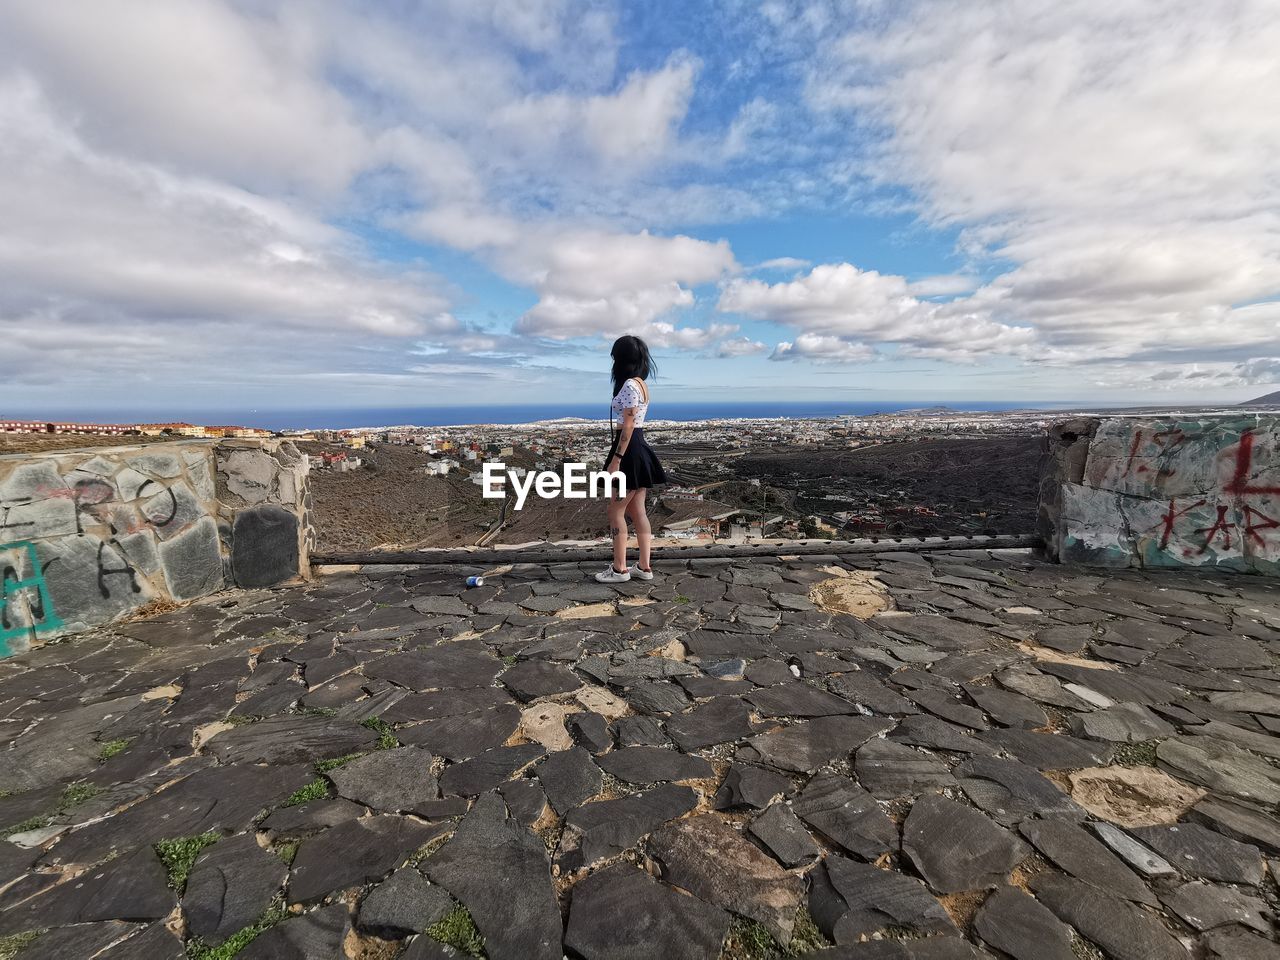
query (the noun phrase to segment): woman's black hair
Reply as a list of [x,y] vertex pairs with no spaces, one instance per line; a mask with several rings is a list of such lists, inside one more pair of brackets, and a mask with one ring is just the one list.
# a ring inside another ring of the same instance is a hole
[[644,340],[632,335],[626,335],[617,339],[612,346],[611,355],[613,361],[612,372],[613,395],[616,396],[628,379],[635,378],[646,380],[657,374],[657,367]]

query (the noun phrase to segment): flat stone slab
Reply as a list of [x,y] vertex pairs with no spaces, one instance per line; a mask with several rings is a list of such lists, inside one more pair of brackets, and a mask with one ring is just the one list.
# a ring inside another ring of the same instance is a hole
[[1237,924],[1264,934],[1271,934],[1271,910],[1263,898],[1248,895],[1236,888],[1200,882],[1190,882],[1162,895],[1160,899],[1165,906],[1194,929],[1202,931]]
[[1002,726],[1025,729],[1043,728],[1048,725],[1049,719],[1044,710],[1033,700],[1020,694],[993,686],[986,686],[974,683],[966,683],[964,687],[965,692],[978,706]]
[[327,775],[340,796],[385,812],[415,812],[439,797],[437,781],[432,769],[433,756],[419,747],[407,746],[386,750],[375,751],[350,761],[330,771]]
[[731,921],[726,912],[693,896],[679,893],[628,863],[619,863],[595,872],[574,886],[564,945],[585,960],[651,960],[654,956],[677,960],[717,960]]
[[446,796],[477,796],[509,779],[522,769],[545,755],[545,749],[539,744],[520,744],[515,746],[494,748],[478,756],[446,768],[440,779],[440,790]]
[[858,780],[872,795],[880,799],[909,797],[954,786],[956,781],[945,763],[920,751],[894,741],[876,738],[869,741],[856,751],[855,768]]
[[1064,922],[1073,927],[1116,960],[1190,960],[1190,954],[1153,915],[1122,899],[1114,897],[1086,883],[1052,872],[1037,874],[1030,883],[1036,897]]
[[604,755],[597,761],[601,769],[620,780],[634,784],[647,784],[668,781],[676,781],[709,778],[715,774],[711,765],[702,758],[659,747],[638,746],[619,749]]
[[537,660],[525,660],[511,667],[502,675],[502,682],[521,700],[527,702],[540,698],[571,692],[583,686],[583,680],[571,669],[561,664]]
[[793,810],[802,820],[850,853],[870,861],[897,849],[898,833],[896,825],[880,808],[873,797],[849,778],[830,773],[822,773],[814,777],[805,787],[792,804]]
[[553,752],[537,766],[536,771],[548,801],[556,813],[562,816],[601,791],[603,780],[602,772],[585,748],[575,747],[568,750]]
[[162,791],[153,794],[113,816],[62,836],[42,860],[51,864],[95,863],[112,854],[150,845],[162,839],[195,836],[212,831],[238,832],[248,827],[252,819],[271,805],[281,802],[315,776],[308,765],[275,766],[239,765],[199,770]]
[[964,793],[991,818],[1006,826],[1015,825],[1028,817],[1061,818],[1077,821],[1084,820],[1088,814],[1070,796],[1032,767],[1015,760],[979,757],[961,763],[954,772]]
[[952,936],[958,932],[943,906],[920,881],[896,872],[830,855],[811,873],[810,910],[819,929],[838,945],[854,944],[887,930],[906,931],[921,936],[936,933]]
[[442,831],[438,828],[405,817],[390,815],[378,815],[340,824],[302,842],[293,861],[288,887],[288,902],[305,903],[338,891],[379,879],[404,862],[420,847]]
[[1030,853],[1030,848],[1020,839],[979,812],[963,804],[936,795],[926,795],[915,802],[903,827],[903,850],[932,887],[942,893],[955,893],[1005,885],[1012,869]]
[[1131,703],[1119,703],[1103,709],[1073,716],[1070,722],[1073,732],[1078,736],[1119,743],[1129,743],[1166,738],[1176,733],[1175,728],[1141,704]]
[[435,755],[454,761],[469,759],[495,747],[505,744],[518,727],[521,714],[519,708],[511,704],[503,704],[489,708],[398,728],[395,735],[403,744],[421,746]]
[[819,717],[858,714],[857,708],[850,702],[804,682],[791,682],[752,691],[744,697],[764,717]]
[[889,734],[889,739],[899,742],[934,750],[985,756],[995,756],[1001,751],[998,747],[970,734],[966,729],[933,716],[922,714],[905,717]]
[[1109,760],[1112,752],[1111,748],[1101,743],[1060,735],[1017,729],[1000,729],[980,734],[982,739],[1006,751],[1021,761],[1042,770],[1076,769],[1103,765]]
[[501,800],[491,793],[478,800],[443,847],[424,862],[422,868],[432,882],[444,887],[467,908],[484,940],[486,953],[493,960],[561,960],[563,926],[553,887],[547,851],[541,839],[508,815]]
[[283,715],[269,718],[220,732],[207,742],[204,749],[224,764],[279,764],[312,762],[316,760],[334,758],[371,749],[377,739],[376,732],[357,723],[347,721],[306,716]]
[[284,885],[289,869],[280,857],[259,845],[253,832],[218,841],[199,855],[187,879],[182,899],[182,905],[190,931],[208,944],[217,945],[258,919]]
[[717,697],[705,703],[695,706],[686,712],[671,717],[666,724],[666,733],[682,750],[691,751],[723,743],[733,742],[752,735],[755,731],[750,722],[750,712],[746,704],[737,698]]
[[[685,814],[698,804],[698,794],[689,787],[675,784],[663,784],[642,793],[582,805],[570,811],[564,820],[568,842],[577,844],[566,851],[572,854],[569,859],[577,865],[588,866],[601,859],[621,853],[667,821]],[[562,839],[562,852],[566,848]]]
[[[867,671],[844,673],[827,679],[828,686],[835,694],[856,705],[860,705],[877,714],[899,716],[917,713],[920,708]],[[778,664],[784,670],[785,666]]]
[[1022,823],[1020,831],[1045,857],[1073,876],[1108,892],[1140,904],[1154,905],[1157,901],[1146,884],[1104,845],[1079,826],[1062,820],[1027,820]]
[[351,926],[349,910],[345,904],[336,903],[285,920],[271,927],[252,941],[236,955],[237,960],[329,960],[341,955],[343,945]]
[[490,686],[503,671],[504,663],[488,652],[459,644],[442,644],[427,650],[396,654],[365,664],[363,672],[370,679],[384,679],[398,686],[417,691],[423,691],[452,688],[477,688]]
[[1056,918],[1053,913],[1035,899],[1016,887],[1000,887],[988,898],[974,918],[974,929],[984,942],[1018,960],[1079,960],[1072,947],[1072,930]]
[[1152,850],[1112,824],[1100,822],[1091,822],[1088,826],[1098,837],[1104,843],[1133,869],[1144,877],[1153,878],[1160,878],[1177,876],[1177,872],[1171,864]]
[[606,719],[598,713],[585,711],[570,715],[566,720],[566,728],[573,740],[593,754],[604,753],[614,745]]
[[784,867],[791,868],[815,859],[822,853],[789,806],[784,803],[778,803],[769,807],[748,825],[748,830]]
[[276,809],[261,822],[262,828],[273,832],[276,836],[287,837],[313,833],[321,829],[363,816],[366,811],[363,806],[341,798],[327,798]]
[[173,910],[177,898],[168,885],[166,872],[153,850],[144,848],[129,855],[88,870],[73,881],[56,885],[0,914],[0,936],[31,929],[112,920],[145,921],[165,917]]
[[1179,736],[1163,741],[1157,748],[1157,758],[1160,766],[1179,778],[1204,786],[1217,794],[1241,799],[1254,804],[1280,805],[1280,770],[1232,744],[1209,737],[1189,737]]
[[778,773],[757,767],[732,764],[713,798],[713,804],[716,809],[725,810],[737,807],[749,807],[762,810],[771,803],[775,797],[792,791],[793,785],[790,779]]
[[1230,839],[1197,823],[1180,823],[1171,825],[1133,828],[1130,833],[1149,846],[1186,874],[1199,878],[1257,886],[1261,884],[1264,874],[1264,864],[1258,848]]
[[821,717],[752,737],[739,752],[740,759],[754,760],[779,770],[800,773],[811,773],[824,764],[836,759],[844,758],[870,739],[894,727],[894,720],[860,717]]
[[371,890],[364,898],[360,905],[357,925],[362,929],[388,939],[395,939],[421,932],[447,915],[453,907],[453,900],[443,888],[429,882],[416,868],[406,867],[397,870]]
[[1280,855],[1280,820],[1256,808],[1219,798],[1208,797],[1196,804],[1188,813],[1188,819],[1202,823],[1220,833],[1238,841],[1256,846],[1271,856]]
[[714,814],[704,814],[668,825],[649,839],[649,850],[662,866],[664,879],[712,904],[762,923],[784,947],[790,942],[804,886],[800,878],[787,872]]

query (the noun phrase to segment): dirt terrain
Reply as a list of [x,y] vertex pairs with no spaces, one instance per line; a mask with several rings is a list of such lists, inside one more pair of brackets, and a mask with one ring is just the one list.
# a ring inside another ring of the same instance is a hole
[[[1040,438],[1014,436],[977,439],[925,439],[893,442],[858,448],[748,453],[737,460],[734,468],[740,477],[760,479],[769,486],[795,492],[791,508],[800,513],[828,514],[849,510],[882,517],[888,532],[958,534],[991,530],[1001,533],[1020,533],[1034,530]],[[874,533],[873,524],[854,524],[849,533]]]
[[[360,450],[347,450],[349,456],[363,458],[365,466],[349,472],[314,468],[310,475],[319,553],[373,549],[377,547],[452,546],[475,544],[497,517],[499,501],[482,500],[479,487],[471,483],[464,472],[457,471],[444,477],[430,477],[420,471],[429,459],[413,447],[379,445]],[[300,449],[314,456],[343,447],[311,442],[299,444]]]

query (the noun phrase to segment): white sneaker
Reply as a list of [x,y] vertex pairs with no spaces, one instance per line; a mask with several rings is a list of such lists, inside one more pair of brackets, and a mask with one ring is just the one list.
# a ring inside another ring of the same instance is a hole
[[596,580],[603,583],[618,583],[630,581],[632,576],[631,571],[618,572],[611,565],[594,576]]
[[633,579],[636,579],[646,581],[650,581],[654,579],[654,574],[652,569],[646,571],[638,567],[630,568],[630,573]]

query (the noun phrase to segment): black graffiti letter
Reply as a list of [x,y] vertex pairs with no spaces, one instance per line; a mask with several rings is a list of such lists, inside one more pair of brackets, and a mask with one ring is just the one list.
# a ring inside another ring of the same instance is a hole
[[122,558],[123,566],[118,568],[105,568],[103,561],[103,555],[106,545],[105,543],[99,543],[97,556],[98,576],[98,585],[102,598],[109,598],[111,594],[106,583],[106,577],[112,575],[128,575],[130,586],[133,593],[141,593],[141,588],[138,583],[135,570],[128,562]]

